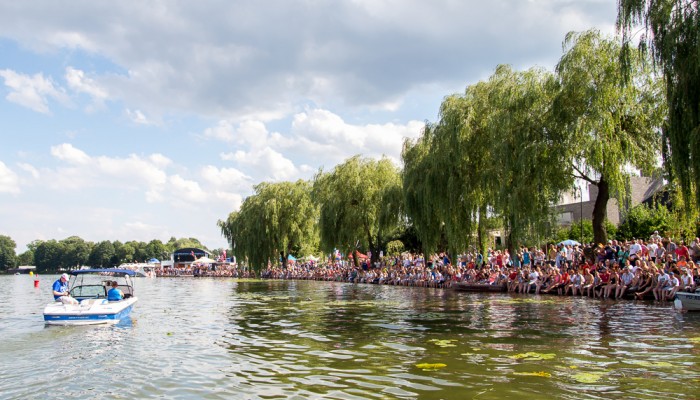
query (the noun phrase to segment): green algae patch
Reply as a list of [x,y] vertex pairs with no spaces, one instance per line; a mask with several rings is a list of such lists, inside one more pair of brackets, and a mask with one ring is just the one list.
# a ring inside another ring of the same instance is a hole
[[656,362],[640,360],[628,360],[627,363],[644,367],[651,368],[669,368],[674,367],[674,365],[668,362],[662,361],[656,361]]
[[439,347],[445,348],[450,347],[456,347],[456,344],[452,343],[457,341],[454,339],[431,339],[427,341],[431,343],[432,343]]
[[510,356],[509,358],[517,360],[531,361],[550,360],[555,358],[557,354],[551,353],[546,353],[528,352],[526,353],[522,353]]
[[695,344],[700,344],[700,337],[692,337],[694,338],[689,338],[688,341]]
[[588,384],[592,383],[596,383],[600,381],[605,373],[603,372],[581,372],[571,376],[571,378],[580,383],[584,383]]
[[538,377],[551,378],[552,374],[544,371],[539,371],[537,372],[516,372],[512,373],[515,375],[522,376],[531,376]]
[[416,364],[416,367],[423,370],[424,371],[436,371],[440,369],[445,368],[447,365],[443,363],[419,363],[421,364]]

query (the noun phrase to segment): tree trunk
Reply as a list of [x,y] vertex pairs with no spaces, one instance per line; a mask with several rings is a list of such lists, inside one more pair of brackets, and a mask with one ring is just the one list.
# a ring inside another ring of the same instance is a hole
[[486,207],[482,206],[479,210],[478,222],[477,231],[477,238],[478,254],[481,254],[484,260],[486,259],[486,247],[485,238],[486,234],[485,223]]
[[280,251],[280,256],[282,263],[283,269],[286,269],[287,267],[287,257],[285,257],[285,255],[283,251]]
[[607,212],[607,204],[609,200],[609,184],[604,175],[601,175],[600,179],[597,184],[598,189],[598,193],[595,200],[592,218],[592,223],[594,238],[594,242],[597,244],[605,244],[607,241],[607,233],[604,224]]

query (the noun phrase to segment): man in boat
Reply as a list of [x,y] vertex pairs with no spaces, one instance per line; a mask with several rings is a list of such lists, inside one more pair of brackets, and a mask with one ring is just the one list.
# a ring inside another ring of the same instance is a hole
[[55,301],[60,301],[64,304],[78,304],[77,300],[71,297],[68,291],[68,281],[69,277],[67,273],[63,273],[59,279],[54,282],[52,290]]
[[107,296],[107,300],[110,301],[117,301],[121,300],[125,297],[124,296],[122,291],[118,289],[118,282],[116,281],[112,281],[111,284],[112,288],[108,291]]

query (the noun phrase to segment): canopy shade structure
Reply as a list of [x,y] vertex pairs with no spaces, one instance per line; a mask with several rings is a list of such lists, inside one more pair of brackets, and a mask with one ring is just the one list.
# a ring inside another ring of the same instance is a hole
[[217,261],[213,259],[206,257],[201,257],[195,261],[195,263],[204,264],[209,264],[216,263]]
[[574,240],[569,239],[558,243],[558,244],[563,245],[572,245],[570,246],[580,245],[580,243],[579,242]]

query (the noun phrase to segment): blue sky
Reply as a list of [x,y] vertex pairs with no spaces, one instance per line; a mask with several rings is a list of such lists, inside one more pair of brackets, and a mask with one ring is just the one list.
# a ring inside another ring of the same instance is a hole
[[441,99],[489,76],[498,64],[511,64],[516,70],[539,66],[552,70],[560,56],[565,33],[593,28],[613,34],[617,2],[609,0],[416,1],[412,0],[282,1],[170,1],[136,2],[52,1],[0,2],[0,233],[14,238],[21,253],[32,240],[62,239],[75,234],[87,240],[167,240],[171,237],[196,237],[211,249],[227,246],[215,223],[235,210],[258,182],[309,179],[322,166],[326,171],[357,153],[369,157],[389,156],[399,165],[403,139],[418,137],[425,120],[435,121]]

